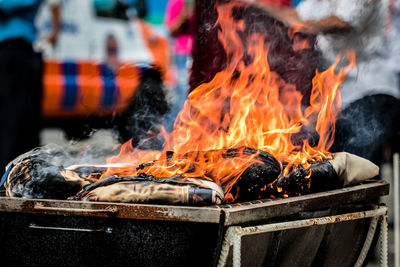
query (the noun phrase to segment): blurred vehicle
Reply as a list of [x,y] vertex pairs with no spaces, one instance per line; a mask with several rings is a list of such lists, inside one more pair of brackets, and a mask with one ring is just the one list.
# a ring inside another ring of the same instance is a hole
[[[158,101],[165,101],[165,93],[162,89],[174,82],[171,73],[168,39],[154,27],[139,18],[137,9],[133,8],[131,4],[118,0],[61,0],[61,30],[57,43],[54,48],[42,38],[37,44],[38,49],[42,50],[45,57],[42,104],[42,116],[44,120],[44,126],[59,127],[64,129],[68,138],[81,138],[89,134],[92,128],[114,127],[119,131],[121,136],[129,136],[129,133],[124,133],[128,117],[134,115],[128,112],[136,109],[131,107],[138,95],[140,88],[148,88],[142,85],[150,79],[157,82],[156,72],[148,72],[149,69],[157,69],[162,79],[160,84],[152,84],[159,89],[160,97],[151,100]],[[49,8],[42,7],[37,19],[37,27],[42,36],[46,36],[52,28]],[[158,104],[164,107],[165,103],[153,103],[150,99],[150,111],[153,113]],[[149,108],[143,105],[142,109]]]

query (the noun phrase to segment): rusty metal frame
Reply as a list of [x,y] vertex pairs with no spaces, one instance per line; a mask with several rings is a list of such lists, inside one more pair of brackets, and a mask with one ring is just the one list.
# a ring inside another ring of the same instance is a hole
[[233,205],[229,205],[221,206],[224,210],[226,216],[224,224],[226,226],[237,225],[242,225],[245,223],[254,222],[261,223],[266,222],[266,219],[280,217],[295,214],[306,211],[313,211],[351,203],[360,202],[370,199],[374,199],[378,197],[389,193],[389,184],[385,181],[380,180],[340,189],[296,197],[280,199],[268,199],[251,202],[251,206],[249,203],[241,203]]
[[296,197],[281,199],[267,199],[241,203],[230,205],[221,205],[205,207],[176,206],[168,205],[138,204],[122,203],[100,202],[69,201],[63,200],[32,199],[0,197],[0,212],[15,212],[54,215],[89,216],[147,220],[177,221],[188,222],[222,224],[226,227],[234,225],[242,225],[245,223],[266,223],[267,219],[294,214],[303,211],[310,211],[332,207],[376,198],[383,195],[387,195],[389,190],[389,184],[384,181],[374,181],[350,187],[329,191]]
[[107,217],[131,219],[150,220],[177,221],[208,223],[219,223],[220,219],[221,209],[217,207],[199,207],[179,206],[163,205],[141,204],[114,203],[108,202],[95,202],[73,201],[60,200],[40,199],[30,199],[18,198],[0,197],[0,212],[10,212],[29,213],[50,215]]
[[232,245],[233,253],[233,267],[237,267],[241,265],[241,238],[245,236],[278,231],[309,227],[317,225],[322,225],[362,219],[368,218],[372,218],[371,224],[363,247],[355,266],[362,266],[371,244],[376,229],[376,225],[379,219],[381,224],[380,233],[380,246],[381,250],[380,255],[380,266],[384,267],[388,267],[387,232],[387,206],[375,206],[374,208],[366,211],[350,213],[338,215],[307,219],[260,225],[247,227],[235,226],[229,227],[225,235],[218,264],[221,267],[226,265],[230,248]]

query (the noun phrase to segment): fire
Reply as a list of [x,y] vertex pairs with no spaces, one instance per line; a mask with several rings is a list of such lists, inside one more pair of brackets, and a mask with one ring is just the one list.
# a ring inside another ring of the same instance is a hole
[[[313,161],[326,159],[330,157],[329,149],[332,144],[336,119],[341,107],[339,87],[344,80],[346,72],[354,65],[355,60],[354,55],[349,55],[350,65],[338,71],[339,58],[326,72],[316,73],[314,78],[309,107],[305,108],[301,105],[302,95],[296,90],[295,85],[286,83],[275,73],[271,71],[267,61],[268,47],[261,35],[254,34],[244,41],[238,36],[244,27],[243,22],[232,19],[232,9],[239,4],[235,3],[217,7],[218,15],[217,24],[220,28],[219,38],[225,49],[228,60],[226,68],[217,74],[209,83],[205,83],[193,90],[176,120],[172,133],[162,132],[165,140],[163,151],[145,151],[132,148],[130,141],[122,146],[119,155],[108,159],[108,164],[127,163],[118,167],[109,168],[103,177],[110,174],[133,175],[144,173],[158,177],[169,177],[175,175],[186,177],[200,177],[213,181],[222,186],[226,195],[225,201],[232,201],[235,193],[229,191],[246,168],[257,161],[256,154],[243,153],[245,147],[251,148],[268,152],[281,162],[288,163],[282,174],[287,174],[292,167],[301,164],[307,169]],[[304,125],[314,125],[320,137],[318,144],[312,148],[306,141],[299,145],[294,145],[291,140],[293,134],[298,133]],[[238,153],[235,157],[226,157],[225,153],[230,149],[236,149]],[[246,53],[247,62],[243,59]],[[250,57],[251,64],[247,63]]]

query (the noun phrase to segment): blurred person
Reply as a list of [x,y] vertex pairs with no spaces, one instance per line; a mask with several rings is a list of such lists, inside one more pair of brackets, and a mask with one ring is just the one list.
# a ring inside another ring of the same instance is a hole
[[[7,163],[18,155],[27,151],[39,145],[40,112],[42,77],[42,70],[43,62],[40,53],[34,52],[33,45],[37,38],[37,33],[34,24],[34,20],[41,4],[43,0],[0,0],[0,118],[1,127],[0,134],[0,169],[4,169]],[[51,43],[55,44],[56,42],[60,24],[58,23],[48,38]],[[53,11],[53,22],[57,20],[55,15],[57,7]]]
[[166,7],[165,25],[169,30],[174,40],[173,51],[174,56],[173,60],[177,70],[178,79],[176,88],[177,98],[177,103],[172,111],[173,115],[176,115],[183,105],[188,93],[189,85],[188,83],[189,79],[189,70],[191,62],[191,56],[193,48],[194,22],[194,0],[169,0]]
[[352,50],[356,52],[357,69],[349,73],[347,79],[341,86],[342,102],[342,114],[338,120],[334,144],[331,151],[347,151],[371,160],[376,163],[380,162],[382,144],[400,130],[397,121],[399,114],[399,91],[396,87],[394,71],[388,59],[387,50],[384,33],[388,9],[387,2],[378,0],[302,0],[295,9],[291,8],[278,8],[273,5],[263,4],[262,7],[273,16],[292,28],[308,33],[317,34],[317,45],[322,54],[323,59],[320,67],[324,69],[331,65],[341,51]]

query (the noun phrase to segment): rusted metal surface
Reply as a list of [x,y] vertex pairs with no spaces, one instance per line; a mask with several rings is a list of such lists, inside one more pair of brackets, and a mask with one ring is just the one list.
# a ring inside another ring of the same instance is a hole
[[43,200],[16,198],[0,197],[0,212],[11,212],[34,213],[57,215],[68,215],[106,217],[125,218],[147,220],[158,220],[181,221],[190,222],[213,223],[219,223],[221,210],[219,207],[199,207],[176,206],[161,205],[139,204],[112,203],[100,202],[65,201],[61,200]]
[[[262,200],[231,205],[224,205],[205,207],[173,206],[167,205],[137,204],[98,202],[69,201],[61,200],[45,200],[16,198],[0,197],[0,212],[12,212],[35,213],[57,215],[70,215],[124,218],[146,220],[161,220],[208,223],[224,223],[225,226],[236,225],[253,222],[258,222],[272,218],[295,214],[301,211],[309,211],[372,199],[388,194],[389,190],[389,184],[384,181],[376,181],[341,189],[290,198],[270,200]],[[223,222],[221,218],[225,218]]]
[[384,181],[375,181],[359,185],[335,190],[296,197],[272,200],[262,200],[250,203],[244,203],[231,206],[222,206],[226,217],[224,222],[225,226],[238,225],[249,222],[259,222],[271,218],[279,217],[294,214],[303,211],[310,211],[332,207],[350,203],[361,202],[370,199],[374,199],[378,197],[389,193],[389,184]]
[[82,209],[68,208],[52,207],[48,207],[44,206],[40,203],[36,203],[34,206],[34,210],[39,211],[52,212],[52,211],[69,213],[67,212],[78,213],[92,214],[103,213],[113,215],[118,213],[118,208],[109,206],[104,209]]
[[387,214],[387,207],[378,207],[377,209],[359,212],[329,216],[318,218],[313,218],[291,222],[285,222],[269,224],[265,225],[240,228],[240,232],[238,234],[242,236],[245,235],[259,234],[261,233],[291,229],[306,227],[317,225],[321,225],[334,223],[338,223],[346,221],[368,218],[378,216],[382,216]]

